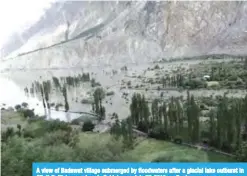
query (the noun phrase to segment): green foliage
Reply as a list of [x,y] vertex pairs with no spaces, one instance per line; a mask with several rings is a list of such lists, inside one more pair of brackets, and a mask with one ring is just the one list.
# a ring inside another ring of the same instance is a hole
[[[123,160],[122,155],[123,149],[120,143],[109,138],[103,138],[106,140],[102,141],[98,139],[92,139],[95,141],[90,141],[85,137],[78,138],[78,134],[70,134],[70,137],[67,132],[61,131],[58,131],[50,133],[45,133],[42,137],[33,139],[28,141],[26,138],[21,138],[13,137],[6,143],[2,143],[1,147],[2,151],[1,158],[2,162],[1,167],[1,175],[9,175],[24,176],[32,174],[32,162],[96,162],[119,161]],[[71,142],[68,143],[68,141],[76,141],[76,145],[72,145]],[[78,145],[80,141],[83,141]]]
[[237,154],[237,160],[240,162],[247,162],[247,142],[246,142],[242,143],[242,144],[238,150],[236,154]]
[[94,87],[100,86],[102,85],[98,82],[95,82],[97,81],[93,78],[91,81],[91,86]]
[[46,121],[45,120],[41,122],[41,128],[42,128],[47,132],[52,132],[60,130],[63,131],[71,131],[72,129],[69,124],[63,121],[58,120]]
[[6,130],[6,131],[1,132],[1,138],[2,142],[5,142],[10,138],[14,136],[14,129],[12,127],[8,127]]
[[79,118],[75,118],[77,119],[73,119],[71,122],[72,125],[80,125],[81,121]]
[[159,65],[155,65],[154,69],[160,69]]
[[105,97],[105,93],[103,89],[102,88],[98,88],[94,91],[93,98],[94,96],[94,101],[93,108],[94,112],[100,116],[99,119],[100,121],[105,119],[105,107],[103,107],[102,102],[102,101]]
[[170,140],[170,137],[167,131],[164,130],[163,126],[159,125],[157,125],[153,127],[151,131],[150,129],[149,135],[148,133],[149,137],[161,140]]
[[23,101],[22,106],[23,108],[27,108],[28,107],[28,103],[24,102]]
[[59,79],[56,77],[52,77],[53,82],[56,88],[60,88],[61,87],[60,84]]
[[25,109],[23,110],[22,111],[23,115],[26,119],[28,117],[33,118],[35,115],[34,111],[29,109]]
[[132,101],[130,106],[131,118],[133,122],[134,125],[138,125],[140,121],[144,121],[146,125],[147,123],[148,125],[150,112],[149,109],[148,104],[147,104],[145,96],[141,96],[141,94],[134,94],[132,98]]
[[[182,141],[198,144],[202,142],[219,149],[232,154],[241,144],[245,139],[242,134],[242,127],[247,121],[247,112],[246,108],[247,102],[247,96],[244,98],[227,98],[226,96],[213,98],[203,98],[199,101],[195,100],[194,96],[189,94],[188,91],[187,101],[183,102],[178,99],[172,97],[168,103],[162,102],[158,99],[153,100],[151,107],[152,117],[149,116],[149,108],[145,102],[145,98],[143,99],[140,94],[133,94],[132,101],[130,106],[131,120],[137,129],[143,132],[148,133],[149,137],[157,139],[166,140],[175,139],[175,143],[182,143]],[[202,111],[206,110],[209,118],[206,122],[200,122],[200,116],[202,115]],[[203,108],[198,107],[203,101],[208,107],[204,106]],[[146,110],[147,116],[144,115]]]
[[115,92],[113,91],[109,91],[111,92],[108,92],[107,91],[106,96],[111,96],[115,94]]
[[174,138],[174,142],[178,144],[182,144],[182,137],[181,136],[177,136]]
[[65,103],[65,110],[67,113],[69,109],[69,105],[67,95],[67,89],[65,85],[64,86],[62,91]]
[[93,131],[93,130],[95,126],[92,122],[93,121],[87,120],[89,121],[85,121],[82,127],[82,131],[86,132],[87,131]]
[[81,102],[83,104],[92,104],[92,100],[88,99],[82,99]]
[[113,112],[112,119],[115,119],[115,121],[113,125],[110,130],[110,134],[112,134],[115,139],[115,140],[119,140],[122,134],[122,133],[121,129],[122,131],[120,120],[119,121],[118,116],[115,112],[114,114]]
[[184,86],[189,88],[190,89],[194,89],[205,88],[207,86],[205,81],[204,81],[197,79],[193,79],[185,81]]
[[21,105],[16,105],[15,107],[16,111],[20,110],[21,109]]

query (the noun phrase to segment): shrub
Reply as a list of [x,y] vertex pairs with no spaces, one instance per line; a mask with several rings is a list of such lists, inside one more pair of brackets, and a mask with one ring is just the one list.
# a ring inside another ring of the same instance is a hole
[[55,105],[55,103],[51,103],[50,106],[50,107],[54,107]]
[[86,99],[82,99],[81,102],[83,104],[92,104],[94,102],[92,100]]
[[23,110],[22,111],[22,112],[25,118],[29,117],[32,118],[35,116],[34,111],[29,109],[25,109]]
[[71,131],[72,129],[68,123],[58,120],[54,120],[50,121],[43,121],[43,123],[41,123],[41,128],[43,128],[46,132],[50,132],[59,130],[64,131]]
[[27,129],[23,129],[23,137],[26,138],[35,138],[35,135],[33,131]]
[[156,69],[160,69],[159,65],[157,65],[153,68]]
[[210,138],[202,138],[202,143],[205,145],[209,145],[210,140],[208,139]]
[[182,140],[181,136],[177,136],[174,138],[174,142],[177,144],[182,144]]
[[24,102],[23,101],[22,106],[23,108],[27,108],[28,107],[28,103]]
[[142,121],[140,121],[137,126],[137,129],[140,131],[147,133],[149,128],[149,125]]
[[150,131],[148,135],[149,135],[149,137],[161,140],[170,140],[170,137],[168,133],[164,130],[162,126],[158,125],[155,125],[157,126],[153,126],[155,127]]
[[109,91],[111,92],[108,92],[107,91],[106,96],[111,96],[115,94],[115,92],[113,91]]
[[16,105],[15,107],[16,111],[20,110],[21,109],[21,105]]
[[2,142],[4,142],[8,140],[10,138],[14,136],[15,132],[14,133],[14,128],[10,127],[8,127],[5,132],[4,130],[1,134],[1,138]]
[[243,162],[247,162],[247,142],[243,142],[236,153],[236,157],[238,161]]
[[81,120],[77,118],[78,119],[73,119],[71,122],[72,125],[80,125]]
[[190,89],[205,88],[207,85],[205,81],[202,81],[198,79],[193,79],[185,81],[184,86],[190,88]]
[[76,142],[74,143],[75,145],[78,141],[79,140],[75,138],[79,137],[77,135],[77,133],[71,132],[61,131],[57,131],[52,133],[48,133],[44,136],[43,140],[43,144],[46,145],[50,146],[51,145],[60,145],[64,144],[68,145],[73,144],[70,142]]
[[82,131],[86,132],[87,131],[93,131],[93,130],[95,126],[92,122],[93,121],[89,120],[85,122],[84,123],[82,127]]
[[237,75],[232,75],[228,77],[228,80],[231,81],[236,81],[238,79]]

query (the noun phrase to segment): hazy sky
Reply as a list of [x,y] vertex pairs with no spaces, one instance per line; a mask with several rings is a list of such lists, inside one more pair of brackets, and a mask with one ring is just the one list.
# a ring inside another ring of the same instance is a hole
[[41,15],[44,9],[49,7],[50,2],[54,0],[0,0],[0,47],[7,38],[13,31],[17,31],[24,27],[26,23],[30,23],[38,19]]

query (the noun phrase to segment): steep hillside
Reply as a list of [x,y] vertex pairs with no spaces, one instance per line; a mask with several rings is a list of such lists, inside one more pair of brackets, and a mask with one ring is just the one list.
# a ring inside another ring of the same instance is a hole
[[31,69],[42,68],[78,67],[90,64],[103,64],[112,65],[122,63],[136,63],[155,60],[172,57],[202,55],[216,53],[220,54],[222,53],[239,55],[247,54],[247,2],[136,2],[74,2],[62,2],[56,3],[47,11],[46,15],[25,33],[28,37],[28,41],[17,50],[11,53],[1,64],[1,69],[31,68]]

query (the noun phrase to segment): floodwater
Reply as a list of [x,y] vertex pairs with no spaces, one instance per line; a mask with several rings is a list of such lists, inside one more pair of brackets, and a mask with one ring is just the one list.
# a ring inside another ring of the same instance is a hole
[[[101,83],[104,89],[108,87],[107,91],[115,91],[115,96],[107,96],[104,100],[103,104],[106,109],[106,114],[108,118],[111,114],[115,112],[118,114],[120,119],[125,118],[129,115],[129,108],[131,97],[134,92],[144,93],[148,99],[160,98],[161,91],[152,90],[147,92],[145,90],[137,90],[121,89],[121,81],[125,79],[126,83],[129,79],[133,83],[133,87],[141,81],[137,78],[130,78],[125,76],[132,76],[133,74],[137,76],[148,76],[143,73],[148,67],[151,68],[158,64],[153,64],[149,63],[147,64],[137,65],[135,64],[127,65],[129,71],[121,71],[120,67],[113,68],[111,67],[91,67],[67,69],[49,70],[28,70],[30,71],[20,70],[2,73],[0,74],[0,106],[5,108],[12,107],[23,102],[27,102],[30,109],[34,109],[35,113],[39,115],[44,115],[44,109],[42,104],[40,95],[36,94],[34,97],[30,96],[27,97],[24,92],[24,88],[26,87],[30,88],[33,81],[37,81],[50,80],[55,77],[73,76],[84,73],[90,73],[90,77]],[[70,107],[70,111],[75,112],[91,112],[92,109],[91,104],[82,104],[80,100],[90,98],[93,90],[89,83],[84,83],[79,86],[80,87],[68,89],[68,100]],[[196,96],[224,95],[224,92],[229,92],[229,96],[242,96],[247,93],[239,90],[220,90],[216,91],[212,90],[196,90],[190,92]],[[184,67],[188,68],[190,65],[197,64],[202,61],[176,61],[178,62],[166,63],[159,63],[159,66],[162,67],[162,71],[168,71],[168,72],[176,67]],[[64,99],[61,92],[58,92],[54,89],[50,96],[50,103],[58,104],[59,103],[64,104]],[[186,96],[188,92],[184,91],[181,92],[173,90],[164,91],[164,98],[168,98],[172,96]],[[51,119],[58,119],[67,121],[66,115],[64,112],[51,110]],[[81,116],[79,113],[70,113],[70,120]],[[122,93],[128,93],[129,95],[127,99],[122,98]],[[113,70],[117,70],[117,74],[112,73]]]
[[[3,108],[7,109],[9,107],[15,107],[15,105],[20,104],[24,102],[28,103],[29,110],[30,109],[34,109],[35,114],[42,116],[46,113],[45,112],[41,100],[37,97],[26,96],[24,92],[24,86],[18,84],[9,78],[0,76],[0,107]],[[51,118],[53,119],[57,119],[65,121],[69,121],[67,120],[65,112],[59,111],[51,110]],[[76,113],[69,113],[70,120],[72,120],[81,116],[83,115]]]

